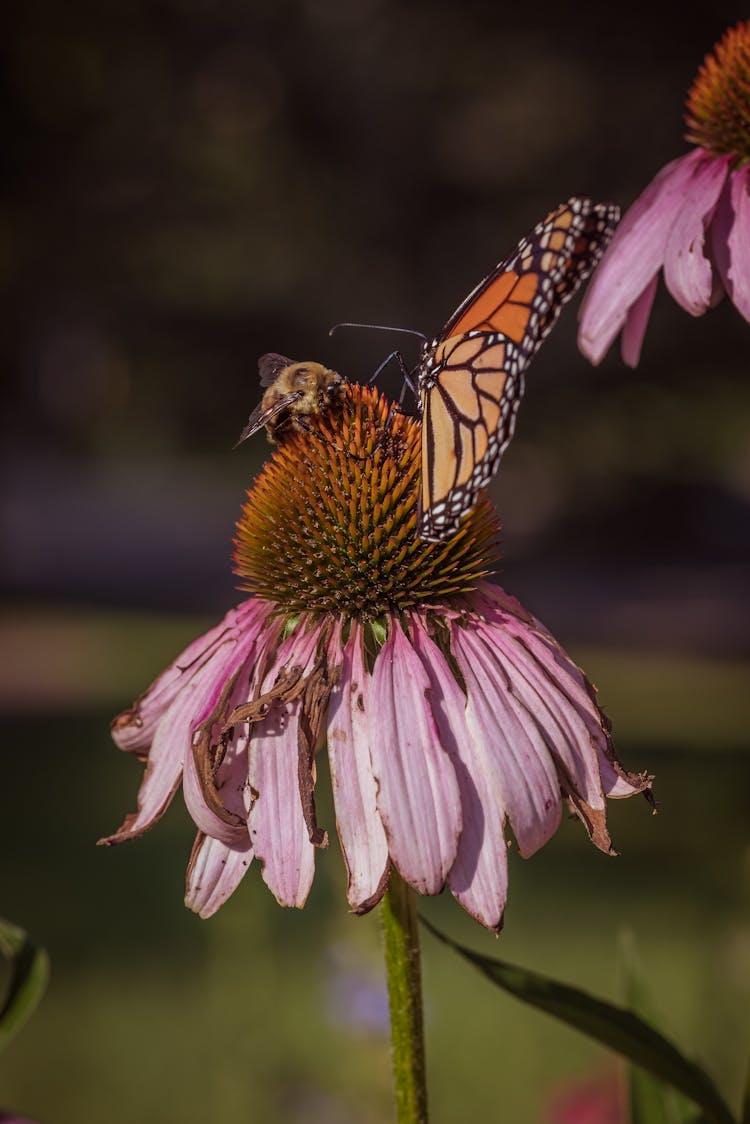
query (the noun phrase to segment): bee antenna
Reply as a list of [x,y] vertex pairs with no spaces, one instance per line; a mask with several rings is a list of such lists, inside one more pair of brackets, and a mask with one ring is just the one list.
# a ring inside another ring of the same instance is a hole
[[422,333],[412,329],[382,325],[353,322],[343,322],[333,326],[329,331],[329,336],[333,335],[335,331],[341,328],[360,328],[403,333],[413,335],[427,342],[427,337]]

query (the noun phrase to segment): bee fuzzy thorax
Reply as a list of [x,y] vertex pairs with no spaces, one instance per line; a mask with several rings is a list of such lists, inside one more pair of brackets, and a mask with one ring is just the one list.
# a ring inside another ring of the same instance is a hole
[[296,362],[279,355],[270,353],[261,357],[258,364],[262,386],[266,387],[261,401],[252,413],[239,439],[240,443],[262,428],[266,428],[268,440],[275,444],[286,434],[308,428],[308,419],[326,411],[338,395],[344,381],[340,374],[317,362],[309,361]]

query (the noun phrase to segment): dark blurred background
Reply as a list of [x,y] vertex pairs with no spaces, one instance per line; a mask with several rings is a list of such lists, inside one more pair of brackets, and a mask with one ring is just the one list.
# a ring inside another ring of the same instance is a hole
[[[0,283],[3,301],[1,706],[5,763],[2,910],[52,950],[54,983],[41,1011],[0,1063],[0,1102],[54,1122],[216,1120],[382,1121],[391,1118],[375,921],[346,917],[340,859],[325,855],[309,909],[299,916],[277,909],[254,870],[219,918],[202,925],[179,904],[191,828],[178,810],[143,843],[106,854],[91,845],[134,806],[137,771],[110,748],[106,723],[185,643],[237,599],[230,563],[231,535],[245,489],[269,451],[262,437],[231,450],[258,393],[256,357],[269,350],[326,363],[365,381],[394,344],[392,336],[327,329],[350,318],[434,332],[468,290],[555,204],[576,192],[628,205],[662,165],[682,152],[682,102],[704,53],[742,13],[728,3],[690,10],[639,2],[623,7],[321,0],[304,3],[28,3],[3,7]],[[662,814],[653,822],[633,803],[614,809],[619,864],[603,864],[569,828],[530,864],[515,863],[502,954],[613,995],[616,931],[634,926],[662,1006],[687,1045],[708,1055],[730,1091],[742,1069],[750,962],[747,711],[750,652],[750,328],[728,302],[696,321],[659,293],[638,370],[625,369],[616,350],[595,370],[576,352],[574,308],[569,308],[533,365],[513,445],[493,486],[504,526],[501,581],[559,636],[599,684],[627,765],[657,771]],[[611,1061],[568,1032],[494,1001],[442,952],[427,948],[428,1025],[437,1122],[510,1104],[514,1121],[545,1119],[559,1083],[613,1073]],[[356,1004],[334,998],[347,973],[375,997],[371,1025],[346,1022]],[[484,939],[445,901],[425,903],[431,916],[475,944]],[[506,1052],[514,1077],[509,1087],[496,1062]]]

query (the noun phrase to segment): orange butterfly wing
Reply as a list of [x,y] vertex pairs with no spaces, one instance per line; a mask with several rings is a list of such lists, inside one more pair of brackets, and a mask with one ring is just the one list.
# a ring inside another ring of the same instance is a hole
[[516,414],[524,388],[524,371],[555,322],[562,307],[597,263],[612,235],[619,216],[618,207],[574,197],[557,208],[520,242],[513,254],[494,269],[459,306],[438,337],[426,346],[416,370],[422,415],[422,469],[417,534],[428,541],[441,541],[451,536],[489,482],[513,434]]

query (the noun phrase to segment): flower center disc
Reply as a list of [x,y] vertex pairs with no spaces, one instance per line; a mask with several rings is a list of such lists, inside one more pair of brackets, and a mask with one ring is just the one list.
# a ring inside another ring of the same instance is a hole
[[732,155],[737,166],[750,160],[750,21],[729,30],[705,59],[689,93],[686,107],[687,139],[717,156]]
[[498,526],[494,510],[485,494],[447,543],[427,543],[415,537],[421,454],[421,427],[416,420],[391,411],[388,401],[374,389],[345,382],[339,395],[324,412],[308,417],[308,430],[289,429],[249,491],[237,527],[234,562],[241,588],[275,603],[287,612],[331,612],[371,619],[384,612],[404,610],[420,603],[440,603],[471,590],[495,567]]

